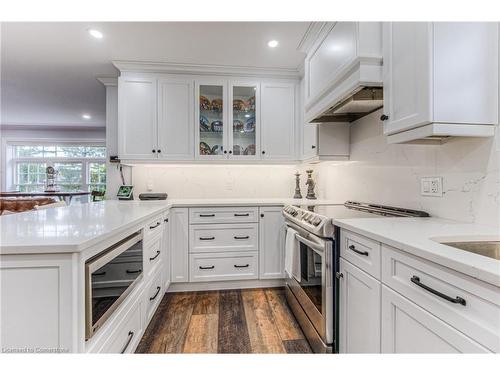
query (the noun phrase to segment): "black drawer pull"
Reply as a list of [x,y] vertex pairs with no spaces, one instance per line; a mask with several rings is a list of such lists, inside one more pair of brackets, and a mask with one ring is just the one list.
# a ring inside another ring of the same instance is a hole
[[199,217],[215,217],[215,214],[199,214]]
[[124,347],[121,352],[121,354],[125,353],[125,352],[129,345],[134,335],[134,332],[133,331],[129,331],[128,335],[128,339]]
[[249,264],[245,264],[247,265],[234,265],[235,268],[245,268],[249,267]]
[[238,240],[245,239],[249,239],[249,236],[234,236],[234,239]]
[[420,282],[420,278],[419,277],[415,275],[411,277],[410,281],[420,287],[428,291],[433,294],[438,296],[448,301],[456,304],[460,304],[464,306],[466,305],[466,300],[458,296],[454,298],[446,295],[424,284]]
[[140,273],[143,271],[140,269],[136,270],[126,270],[127,275],[128,274],[133,274]]
[[249,213],[241,214],[235,213],[234,216],[237,217],[248,217],[249,215]]
[[209,266],[207,267],[199,266],[199,269],[204,270],[213,269],[216,267],[214,266]]
[[154,257],[150,257],[149,260],[152,261],[156,259],[160,254],[160,252],[161,251],[157,250],[156,255]]
[[102,271],[104,272],[94,273],[91,274],[94,276],[102,276],[106,274],[106,271]]
[[356,249],[354,245],[350,245],[349,248],[351,250],[358,254],[366,256],[367,256],[370,254],[366,251],[361,251]]
[[199,240],[206,241],[214,240],[216,238],[214,237],[200,237]]
[[158,222],[157,221],[156,225],[148,227],[150,228],[148,229],[153,229],[157,227],[162,223]]
[[155,296],[150,297],[149,300],[151,301],[155,299],[156,299],[156,298],[158,295],[161,289],[161,287],[159,286],[157,286],[157,290],[155,294],[153,295]]
[[167,218],[163,220],[165,221],[163,222],[168,222],[170,220]]

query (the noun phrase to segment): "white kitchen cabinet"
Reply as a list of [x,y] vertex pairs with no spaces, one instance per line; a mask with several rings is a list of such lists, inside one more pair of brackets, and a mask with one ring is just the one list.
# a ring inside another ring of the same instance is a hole
[[[318,155],[321,160],[348,160],[350,153],[350,123],[323,123],[318,125]],[[313,126],[311,123],[307,126]]]
[[284,252],[285,224],[281,205],[274,207],[260,207],[259,235],[260,259],[259,275],[260,279],[267,279],[284,278]]
[[187,79],[163,78],[158,80],[158,147],[157,154],[159,159],[172,160],[191,160],[194,156],[194,136],[193,128],[194,102],[194,94],[193,81]]
[[119,77],[118,102],[118,135],[119,139],[118,146],[119,157],[122,159],[149,159],[156,158],[158,146],[157,137],[157,84],[156,79],[152,78],[136,77]]
[[163,264],[164,270],[163,274],[164,280],[165,290],[168,289],[169,285],[171,281],[171,231],[170,214],[170,210],[163,216],[164,224],[164,231],[162,240],[163,254]]
[[285,159],[292,160],[296,159],[295,152],[295,122],[296,112],[295,108],[296,94],[296,85],[292,83],[273,83],[267,82],[261,84],[261,121],[262,125],[261,134],[261,153],[262,159],[267,159],[274,160]]
[[382,353],[485,353],[490,352],[485,348],[446,323],[387,287],[382,285]]
[[498,122],[498,23],[438,22],[434,23],[412,22],[391,22],[383,25],[384,75],[384,131],[390,143],[404,142],[431,137],[437,138],[451,136],[493,136],[494,126]]
[[380,281],[374,278],[355,266],[341,258],[340,261],[340,303],[339,344],[339,351],[342,353],[380,353],[380,339],[381,335],[380,318],[380,301],[381,285]]
[[170,229],[171,269],[171,283],[182,282],[188,282],[189,280],[188,238],[189,224],[188,208],[172,208],[170,211]]

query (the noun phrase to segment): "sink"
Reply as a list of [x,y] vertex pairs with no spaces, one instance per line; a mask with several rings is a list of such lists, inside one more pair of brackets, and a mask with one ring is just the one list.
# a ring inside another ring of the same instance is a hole
[[500,241],[466,241],[462,242],[439,242],[445,245],[450,246],[456,248],[469,252],[488,257],[495,259],[500,260]]

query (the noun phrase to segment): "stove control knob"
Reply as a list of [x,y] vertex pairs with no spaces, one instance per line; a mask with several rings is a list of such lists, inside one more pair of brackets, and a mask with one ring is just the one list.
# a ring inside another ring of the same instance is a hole
[[319,226],[320,223],[321,225],[322,220],[320,218],[316,218],[313,222],[314,227],[315,226]]

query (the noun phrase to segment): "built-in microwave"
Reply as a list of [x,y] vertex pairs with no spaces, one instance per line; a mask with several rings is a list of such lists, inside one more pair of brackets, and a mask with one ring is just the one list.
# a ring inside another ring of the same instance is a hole
[[142,230],[127,237],[88,260],[85,264],[85,339],[90,339],[129,294],[142,277],[143,269],[143,251]]

